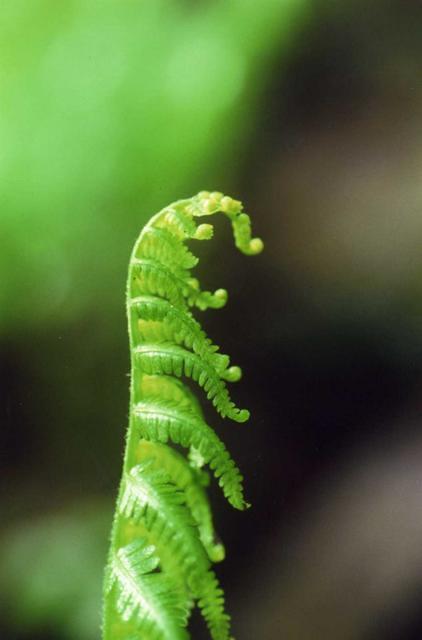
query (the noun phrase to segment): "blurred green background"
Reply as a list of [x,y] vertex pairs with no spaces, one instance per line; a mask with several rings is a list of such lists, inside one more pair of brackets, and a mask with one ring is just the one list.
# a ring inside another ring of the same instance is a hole
[[[422,6],[410,1],[209,0],[99,1],[6,0],[0,6],[0,303],[2,500],[0,510],[0,638],[7,640],[92,640],[99,637],[101,581],[115,494],[120,475],[128,398],[128,354],[124,300],[126,270],[131,247],[143,223],[165,204],[204,189],[217,189],[242,199],[267,247],[261,257],[247,260],[236,254],[225,222],[217,225],[215,242],[200,248],[202,262],[197,271],[208,287],[226,286],[231,294],[226,310],[203,316],[209,335],[244,368],[244,378],[233,395],[253,412],[251,422],[240,430],[209,415],[241,466],[253,509],[246,514],[232,513],[214,487],[211,492],[219,532],[227,544],[228,558],[217,570],[225,587],[237,639],[287,640],[419,640],[422,632],[422,432],[420,419],[422,370],[422,81]],[[193,638],[207,638],[200,620],[192,620]]]

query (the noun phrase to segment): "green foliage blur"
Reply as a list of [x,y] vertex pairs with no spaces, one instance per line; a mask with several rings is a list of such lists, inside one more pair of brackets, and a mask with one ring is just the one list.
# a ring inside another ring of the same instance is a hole
[[8,0],[0,5],[0,239],[0,336],[5,405],[4,438],[8,456],[4,465],[4,499],[1,509],[0,597],[5,607],[0,625],[1,638],[92,640],[99,637],[100,595],[112,504],[118,481],[127,401],[127,354],[124,311],[124,289],[128,257],[135,237],[148,217],[167,203],[206,188],[233,191],[240,171],[248,162],[246,151],[264,90],[270,81],[271,61],[284,56],[305,16],[306,0],[215,0],[192,2],[180,0],[99,1]]
[[0,109],[1,154],[0,159],[2,258],[0,268],[8,276],[0,281],[0,330],[11,333],[35,324],[67,322],[93,310],[114,314],[121,299],[121,285],[128,248],[147,217],[166,203],[215,184],[229,185],[243,159],[242,151],[267,77],[266,67],[273,53],[286,45],[294,34],[294,26],[306,0],[223,1],[193,3],[173,0],[107,2],[75,0],[66,3],[44,0],[20,0],[1,4],[0,33],[2,97]]

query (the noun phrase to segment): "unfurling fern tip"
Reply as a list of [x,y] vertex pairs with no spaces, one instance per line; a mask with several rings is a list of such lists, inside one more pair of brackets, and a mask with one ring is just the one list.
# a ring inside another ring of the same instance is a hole
[[208,466],[232,507],[242,510],[248,507],[243,495],[242,475],[219,436],[205,420],[198,399],[185,381],[190,380],[202,389],[219,414],[237,422],[245,422],[249,417],[249,411],[237,407],[231,399],[227,384],[240,380],[242,372],[207,336],[190,309],[222,308],[227,300],[227,290],[205,291],[190,273],[199,261],[185,242],[210,240],[214,233],[210,221],[197,223],[196,219],[222,212],[231,221],[236,248],[246,255],[256,255],[264,248],[261,239],[252,237],[250,218],[243,210],[240,202],[217,192],[202,192],[193,198],[177,201],[154,216],[143,229],[132,251],[127,286],[127,308],[131,361],[130,413],[122,479],[118,496],[104,587],[103,640],[188,640],[187,624],[193,607],[199,606],[213,640],[230,640],[230,619],[225,610],[223,593],[211,565],[224,559],[225,552],[215,533],[206,489],[208,474],[203,468]]

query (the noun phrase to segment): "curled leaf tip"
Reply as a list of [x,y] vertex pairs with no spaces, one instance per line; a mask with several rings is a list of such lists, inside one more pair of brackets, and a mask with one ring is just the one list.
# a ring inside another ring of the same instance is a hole
[[261,253],[264,247],[264,244],[261,238],[257,237],[252,239],[251,240],[249,246],[249,247],[251,254],[255,255]]
[[240,380],[242,376],[242,371],[240,367],[238,366],[231,366],[226,370],[222,376],[226,381],[231,382],[236,382]]
[[237,422],[241,423],[245,422],[249,419],[250,415],[250,413],[247,409],[244,409],[240,410],[235,419]]
[[225,558],[225,550],[224,546],[220,543],[218,543],[214,545],[210,551],[210,558],[212,562],[217,563],[223,561]]
[[222,305],[226,303],[228,298],[228,293],[226,289],[220,288],[221,289],[217,289],[214,293],[214,298],[219,301]]
[[210,224],[202,224],[197,227],[194,237],[194,238],[200,240],[207,240],[212,238],[213,236],[213,226]]

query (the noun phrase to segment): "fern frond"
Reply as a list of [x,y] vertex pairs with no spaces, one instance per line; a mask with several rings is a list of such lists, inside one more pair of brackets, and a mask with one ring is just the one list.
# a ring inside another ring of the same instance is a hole
[[[158,565],[158,559],[154,554],[154,546],[146,546],[144,540],[141,539],[119,549],[112,559],[107,579],[106,590],[110,593],[115,587],[117,592],[117,605],[120,612],[121,620],[125,623],[135,622],[136,634],[143,634],[152,640],[187,640],[188,636],[185,630],[187,612],[183,600],[178,597],[177,591],[171,590],[169,579],[162,573],[152,573]],[[119,637],[110,635],[110,640]]]
[[125,479],[119,510],[121,514],[135,522],[143,519],[147,528],[156,532],[155,545],[158,549],[164,543],[171,549],[174,556],[178,560],[188,584],[198,582],[200,573],[206,572],[209,567],[209,563],[203,548],[198,538],[194,520],[185,505],[185,496],[170,480],[166,473],[162,470],[157,471],[147,462],[133,467]]
[[183,240],[195,237],[196,229],[196,225],[192,216],[186,210],[183,205],[183,201],[179,201],[161,211],[154,223],[154,227],[164,229],[171,233],[176,239]]
[[237,368],[227,369],[219,373],[216,368],[205,361],[195,354],[177,345],[171,344],[142,344],[134,349],[135,358],[142,372],[151,375],[167,375],[179,377],[185,376],[198,383],[202,387],[213,404],[222,417],[228,417],[237,422],[245,422],[249,417],[249,412],[244,409],[238,409],[231,400],[224,379],[233,378],[237,380],[239,376]]
[[131,300],[131,306],[135,309],[139,319],[139,331],[141,340],[147,342],[151,339],[155,342],[172,342],[183,346],[194,351],[199,356],[204,359],[221,372],[227,369],[229,364],[229,356],[217,353],[218,349],[205,334],[200,325],[191,314],[182,311],[164,299],[150,296],[140,296]]
[[197,469],[192,467],[184,456],[172,448],[148,439],[141,439],[138,448],[138,461],[148,460],[154,468],[164,470],[172,482],[179,490],[184,492],[186,505],[199,529],[199,536],[209,559],[213,562],[218,562],[224,559],[225,553],[224,546],[216,540],[216,534],[214,530],[209,502],[203,487],[203,476],[199,474]]
[[166,403],[154,404],[150,402],[139,403],[134,407],[135,423],[139,430],[140,437],[155,442],[167,443],[169,440],[186,448],[192,446],[198,450],[206,464],[210,466],[214,473],[225,496],[234,507],[242,510],[247,506],[243,497],[242,476],[224,445],[212,428],[207,425],[199,416],[180,410],[176,404]]
[[[222,441],[204,419],[197,397],[185,383],[184,378],[197,382],[221,416],[241,423],[248,419],[249,411],[236,407],[230,397],[226,383],[240,380],[241,373],[208,337],[189,309],[221,308],[228,301],[225,289],[205,292],[190,271],[199,261],[184,242],[191,240],[209,240],[213,235],[213,226],[209,222],[198,224],[196,219],[222,212],[231,222],[236,246],[245,254],[252,255],[261,252],[262,240],[252,237],[249,216],[243,212],[241,203],[219,193],[202,192],[193,198],[179,201],[162,210],[151,219],[141,233],[132,252],[127,285],[127,308],[131,357],[131,385],[130,414],[123,472],[113,527],[111,545],[104,587],[103,640],[189,640],[186,625],[193,606],[198,605],[213,640],[230,640],[230,618],[224,608],[224,595],[210,564],[224,559],[224,547],[216,537],[206,490],[210,475],[201,468],[208,465],[229,502],[239,510],[248,506],[243,497],[242,476]],[[187,450],[186,456],[171,445]]]
[[144,374],[139,381],[139,392],[137,395],[144,400],[154,401],[173,402],[177,404],[180,408],[184,408],[200,416],[203,416],[201,407],[196,397],[190,389],[180,380],[170,376],[158,375],[148,375]]
[[177,238],[166,228],[159,228],[149,227],[138,246],[138,253],[145,258],[155,260],[171,269],[175,268],[184,272],[189,269],[193,268],[198,262],[198,260],[185,245],[179,242]]
[[132,274],[132,290],[136,291],[137,288],[141,292],[159,296],[168,300],[172,303],[181,308],[185,307],[184,292],[186,285],[183,279],[176,275],[168,268],[152,260],[141,259],[137,258],[132,260],[131,264]]
[[209,572],[206,580],[203,586],[202,594],[199,600],[198,605],[206,622],[213,640],[229,640],[230,632],[230,616],[225,612],[224,603],[224,594],[213,572]]
[[148,462],[132,468],[126,479],[120,504],[121,514],[135,522],[142,520],[149,531],[153,534],[158,555],[163,547],[169,550],[184,577],[187,587],[197,600],[214,639],[227,638],[229,617],[224,610],[224,598],[215,576],[209,570],[209,563],[197,534],[194,529],[195,524],[184,504],[185,499],[183,494],[169,482],[169,478],[163,470],[156,471]]

